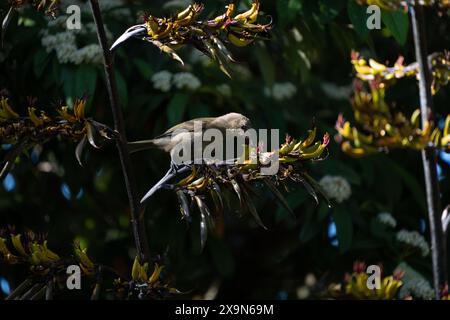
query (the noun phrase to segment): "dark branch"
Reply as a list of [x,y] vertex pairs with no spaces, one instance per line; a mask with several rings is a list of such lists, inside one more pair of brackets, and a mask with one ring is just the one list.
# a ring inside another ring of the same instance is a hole
[[139,201],[134,172],[132,166],[128,148],[123,117],[120,106],[113,64],[113,57],[109,50],[106,35],[99,5],[97,0],[89,0],[97,29],[97,34],[103,53],[107,88],[114,121],[115,130],[119,133],[119,137],[116,143],[120,159],[129,201],[131,214],[131,220],[135,242],[140,262],[149,261],[149,251],[146,234],[145,226],[140,215],[141,207]]
[[[429,221],[430,225],[434,288],[435,288],[435,298],[440,300],[441,290],[444,286],[447,278],[446,271],[446,258],[445,241],[441,219],[441,209],[439,183],[437,172],[437,151],[434,145],[431,144],[422,151],[422,159],[424,170]],[[414,36],[416,58],[419,68],[419,85],[422,126],[433,117],[433,105],[431,87],[431,67],[427,58],[427,47],[425,29],[425,20],[423,7],[419,5],[415,6],[410,6],[410,11]]]

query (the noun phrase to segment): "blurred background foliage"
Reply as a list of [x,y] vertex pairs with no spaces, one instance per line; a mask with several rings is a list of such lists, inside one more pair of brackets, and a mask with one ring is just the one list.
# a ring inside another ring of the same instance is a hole
[[[400,264],[411,269],[410,278],[431,280],[431,258],[423,249],[428,235],[422,170],[419,152],[399,151],[354,160],[342,153],[337,144],[331,142],[328,160],[315,163],[308,168],[312,176],[318,180],[331,175],[322,183],[348,183],[350,188],[340,189],[331,209],[322,201],[318,206],[301,186],[292,185],[285,196],[297,215],[293,217],[262,187],[255,200],[263,221],[269,228],[266,232],[249,219],[244,218],[230,205],[223,237],[210,236],[202,253],[200,247],[198,222],[187,224],[181,219],[175,193],[161,191],[146,207],[148,240],[155,259],[158,253],[165,263],[164,275],[178,290],[190,292],[184,297],[255,298],[297,299],[311,297],[311,291],[323,291],[331,281],[340,282],[355,260],[381,264],[390,273]],[[184,67],[173,61],[153,47],[136,40],[119,49],[116,54],[117,81],[129,140],[154,137],[175,123],[196,117],[221,115],[231,111],[240,112],[252,119],[254,126],[262,128],[280,128],[282,138],[285,133],[302,137],[314,122],[322,133],[335,134],[334,124],[339,113],[352,120],[352,113],[349,101],[353,78],[350,54],[352,49],[360,51],[365,57],[394,63],[401,54],[407,63],[414,62],[412,36],[407,14],[400,12],[382,12],[382,31],[366,29],[366,8],[358,5],[352,0],[262,0],[262,11],[272,16],[275,23],[271,40],[232,50],[239,63],[234,66],[234,77],[230,80],[207,58],[187,47],[178,52],[186,63]],[[129,274],[135,254],[129,223],[128,203],[116,150],[112,143],[100,150],[88,149],[84,167],[79,166],[74,155],[75,144],[67,141],[52,141],[25,154],[0,186],[0,226],[15,225],[18,230],[30,229],[48,232],[50,246],[59,253],[70,253],[72,240],[78,239],[89,248],[90,255],[95,260],[112,266],[124,274]],[[26,7],[10,23],[0,54],[0,89],[19,113],[26,115],[27,97],[37,97],[37,107],[51,113],[61,103],[72,105],[76,98],[87,94],[89,98],[86,114],[103,123],[112,123],[100,55],[89,6],[81,1],[62,1],[62,12],[55,21]],[[189,1],[101,1],[110,42],[147,12],[161,17],[185,7]],[[140,193],[144,194],[168,168],[168,158],[157,150],[133,155]],[[450,21],[448,13],[426,10],[430,52],[447,50],[450,42]],[[388,92],[388,99],[409,114],[418,107],[418,90],[415,80],[403,80]],[[26,271],[0,265],[1,296],[23,279]],[[65,8],[71,4],[82,4],[82,30],[73,32],[65,29]],[[444,204],[449,203],[449,156],[442,154],[439,165]],[[449,87],[439,91],[435,98],[437,115],[445,115],[450,99]],[[205,18],[224,11],[225,1],[206,1]],[[238,8],[246,10],[251,1],[236,1]],[[6,14],[8,6],[2,1],[0,15]]]

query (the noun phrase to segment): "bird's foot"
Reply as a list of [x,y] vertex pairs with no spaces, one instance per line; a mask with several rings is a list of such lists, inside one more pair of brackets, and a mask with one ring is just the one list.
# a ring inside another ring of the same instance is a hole
[[172,173],[176,174],[178,173],[184,169],[187,168],[191,168],[191,165],[189,164],[184,163],[180,164],[176,163],[172,161],[170,165],[171,174]]

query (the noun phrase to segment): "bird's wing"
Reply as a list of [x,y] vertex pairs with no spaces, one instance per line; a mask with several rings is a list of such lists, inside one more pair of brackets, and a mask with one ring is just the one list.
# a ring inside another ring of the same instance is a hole
[[185,122],[183,122],[172,127],[166,131],[162,134],[154,138],[154,140],[164,138],[172,135],[172,134],[178,130],[184,130],[189,132],[193,132],[194,130],[194,123],[197,122],[201,122],[203,130],[207,128],[206,124],[204,123],[209,123],[216,118],[208,117],[210,118],[206,117],[204,118],[200,118],[189,120]]

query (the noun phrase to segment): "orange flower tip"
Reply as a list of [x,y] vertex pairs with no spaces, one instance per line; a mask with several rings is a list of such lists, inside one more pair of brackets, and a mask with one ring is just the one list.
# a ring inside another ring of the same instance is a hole
[[365,262],[357,261],[355,261],[353,265],[353,271],[357,273],[365,272],[366,270],[366,266]]
[[328,146],[328,145],[330,142],[330,136],[328,132],[326,132],[323,138],[323,142],[322,144],[326,146]]
[[394,271],[393,276],[395,280],[401,280],[404,276],[405,275],[405,271],[401,269],[398,269]]
[[400,55],[397,60],[395,64],[395,65],[402,66],[404,62],[404,57]]
[[345,273],[344,278],[344,282],[348,283],[351,282],[352,276],[351,274],[347,273]]
[[341,144],[343,142],[343,138],[340,134],[336,134],[334,137],[334,139],[337,144]]
[[359,52],[358,52],[354,50],[352,50],[351,53],[351,60],[358,60],[360,56]]
[[336,129],[338,130],[342,128],[345,123],[345,118],[344,118],[342,113],[341,112],[338,116],[335,126],[335,130]]
[[363,89],[363,82],[359,79],[355,79],[353,82],[353,88],[356,94],[357,93],[358,93],[362,91]]
[[293,137],[291,135],[287,134],[286,133],[285,141],[286,143],[290,143],[293,139]]

